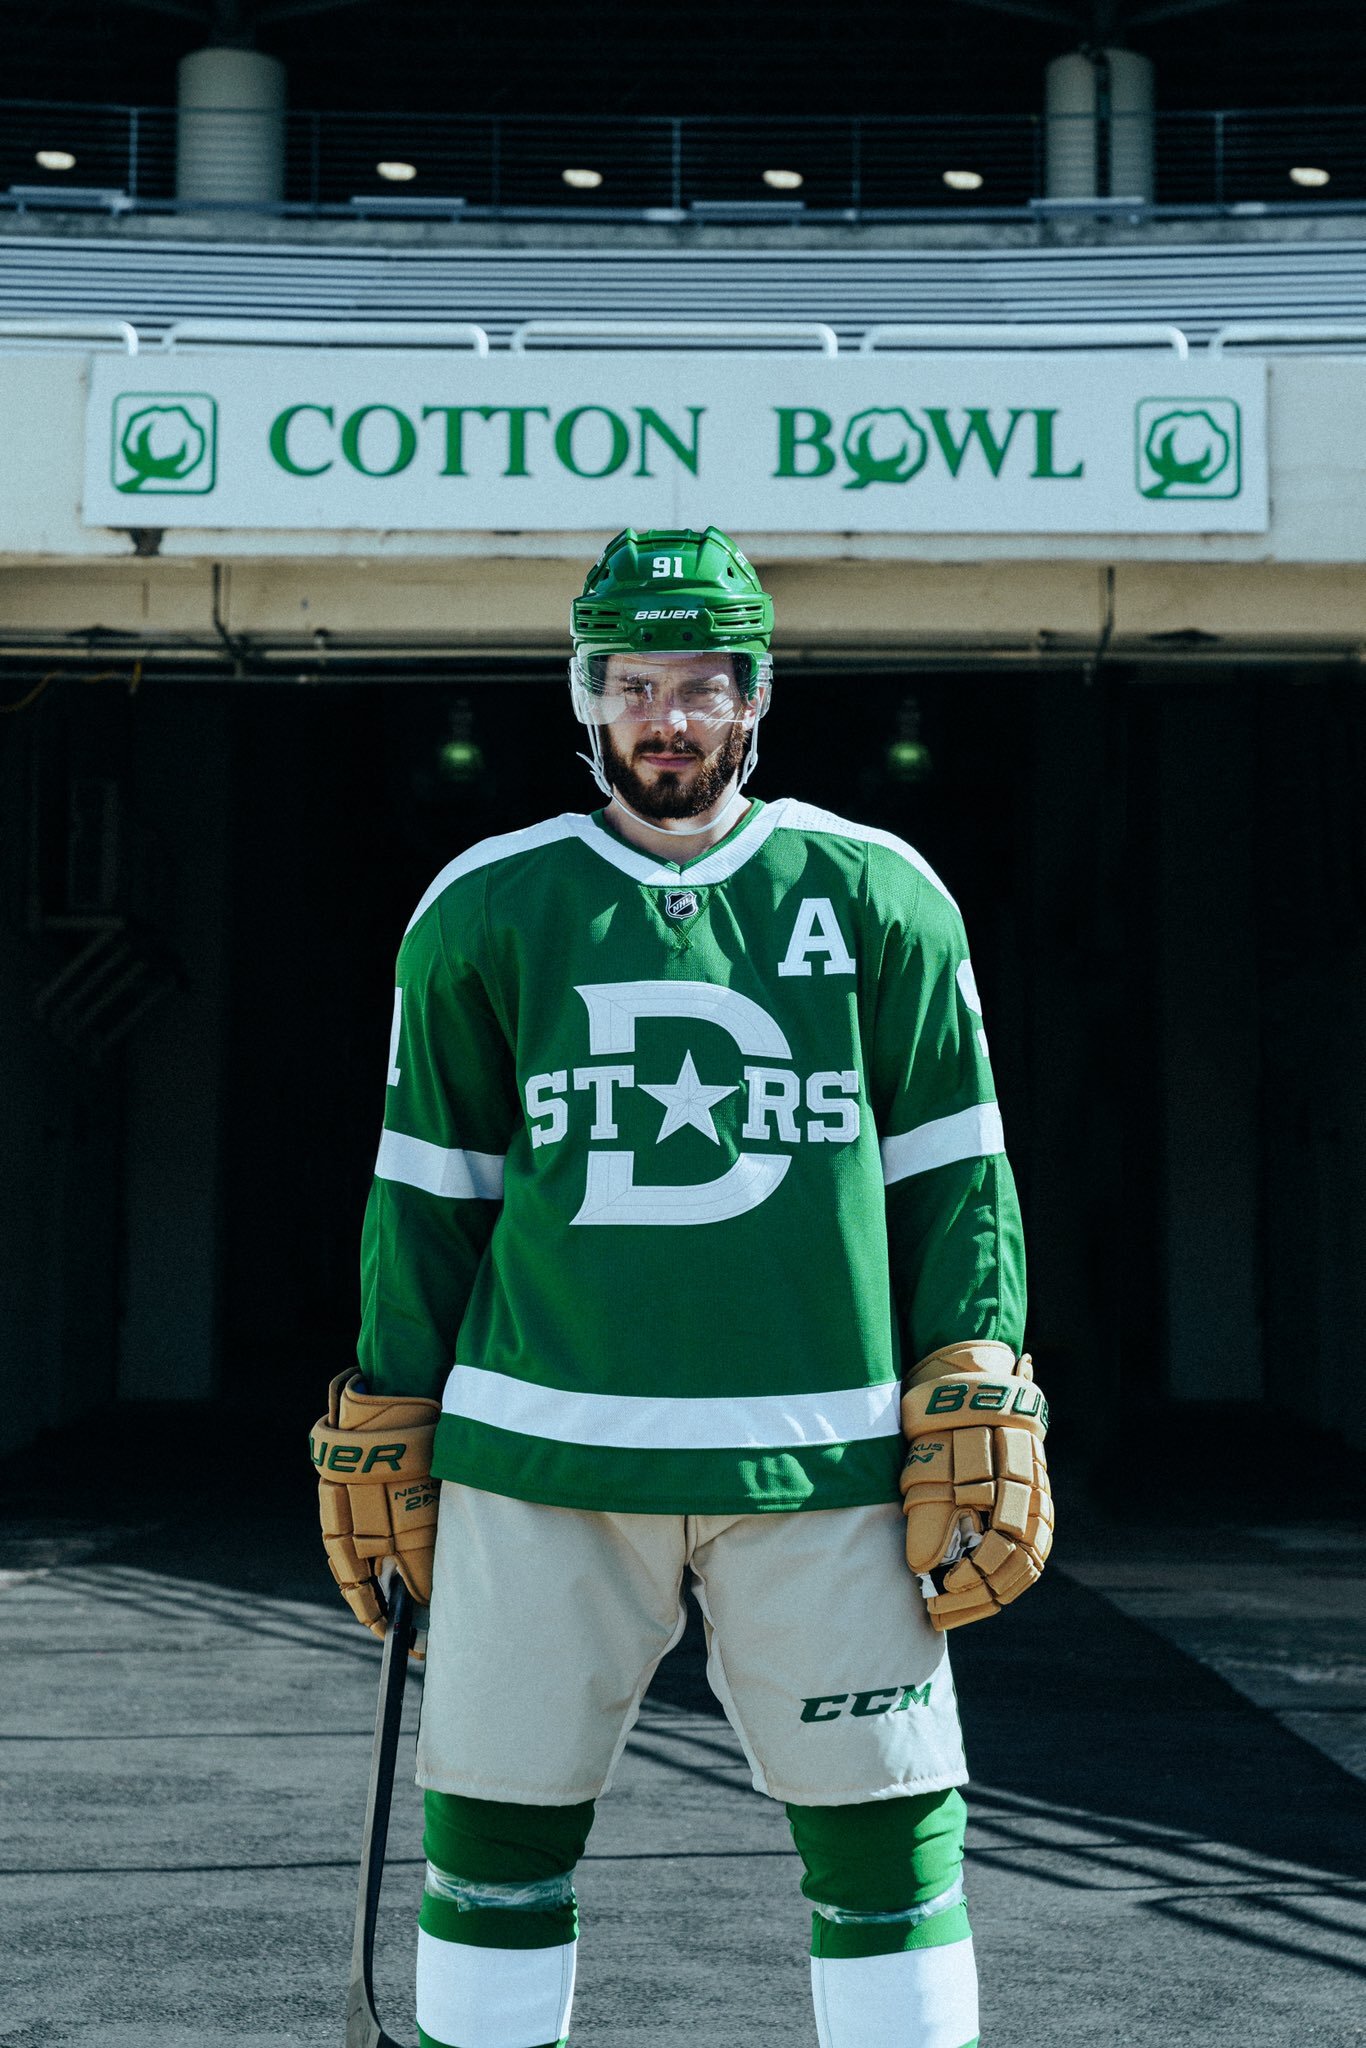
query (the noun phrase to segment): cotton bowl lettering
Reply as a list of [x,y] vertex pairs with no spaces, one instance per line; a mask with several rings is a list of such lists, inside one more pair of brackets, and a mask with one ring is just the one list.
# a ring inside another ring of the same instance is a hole
[[[641,479],[682,469],[698,476],[703,406],[683,407],[673,419],[650,405],[618,411],[608,405],[577,405],[555,416],[546,404],[485,405],[435,402],[407,408],[377,399],[346,411],[328,403],[305,398],[286,406],[272,419],[267,438],[272,464],[288,476],[315,479],[339,468],[379,480],[397,477],[413,467],[447,478],[496,475],[519,479],[557,469],[592,481],[626,472]],[[659,617],[687,615],[660,611]]]

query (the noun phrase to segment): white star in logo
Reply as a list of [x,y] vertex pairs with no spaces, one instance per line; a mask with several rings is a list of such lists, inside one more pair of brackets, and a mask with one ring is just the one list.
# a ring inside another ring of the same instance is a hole
[[711,1113],[714,1106],[737,1089],[738,1083],[727,1086],[702,1085],[690,1051],[684,1057],[677,1082],[673,1084],[640,1084],[641,1088],[662,1104],[666,1112],[656,1139],[660,1143],[686,1125],[691,1125],[716,1144],[720,1142]]

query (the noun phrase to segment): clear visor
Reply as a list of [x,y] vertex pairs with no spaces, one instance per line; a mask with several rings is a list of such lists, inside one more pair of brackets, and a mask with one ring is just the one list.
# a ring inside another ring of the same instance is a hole
[[576,656],[569,668],[574,709],[581,722],[592,725],[644,725],[663,719],[718,730],[733,724],[753,700],[741,685],[752,681],[755,664],[749,655],[717,652],[703,656],[693,652],[601,655]]

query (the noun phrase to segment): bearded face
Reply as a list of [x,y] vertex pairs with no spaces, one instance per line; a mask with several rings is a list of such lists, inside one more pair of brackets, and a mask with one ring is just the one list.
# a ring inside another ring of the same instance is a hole
[[609,779],[631,808],[647,818],[676,819],[696,817],[714,804],[740,769],[748,746],[749,724],[738,717],[709,754],[693,743],[671,738],[666,754],[650,739],[638,741],[628,758],[618,747],[617,738],[609,729],[604,735],[604,756]]

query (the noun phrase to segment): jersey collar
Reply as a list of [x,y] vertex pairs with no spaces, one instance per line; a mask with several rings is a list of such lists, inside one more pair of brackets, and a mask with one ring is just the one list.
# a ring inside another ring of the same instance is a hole
[[626,843],[603,822],[601,812],[576,818],[577,834],[591,849],[628,876],[647,885],[666,886],[685,874],[690,882],[703,887],[727,879],[748,861],[778,826],[787,807],[787,798],[768,804],[754,798],[748,811],[727,836],[689,861],[677,863],[659,860]]

